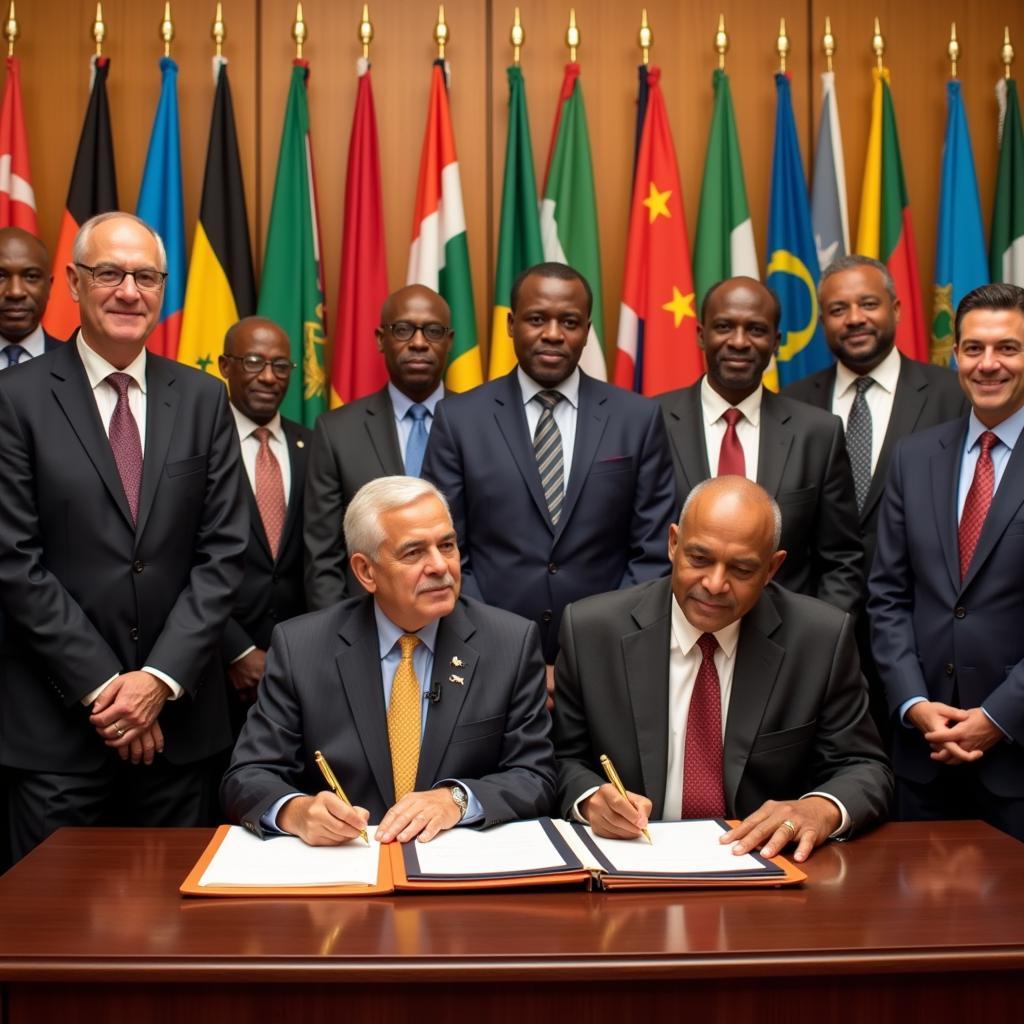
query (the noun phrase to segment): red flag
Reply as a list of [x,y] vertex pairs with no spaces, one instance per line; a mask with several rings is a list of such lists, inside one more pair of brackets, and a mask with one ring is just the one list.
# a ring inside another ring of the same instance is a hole
[[21,101],[19,60],[13,56],[8,56],[6,81],[0,117],[0,228],[14,226],[38,235],[35,200],[31,179],[28,148]]
[[359,81],[350,139],[346,182],[344,230],[337,307],[338,312],[332,356],[330,407],[334,408],[380,389],[388,380],[385,364],[376,346],[374,335],[382,304],[388,293],[378,136],[369,63],[361,59],[359,63]]

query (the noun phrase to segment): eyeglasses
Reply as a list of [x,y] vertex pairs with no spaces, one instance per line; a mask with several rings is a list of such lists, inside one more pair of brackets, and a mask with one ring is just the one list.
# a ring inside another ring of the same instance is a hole
[[431,343],[439,343],[452,333],[450,328],[438,322],[430,322],[423,324],[418,324],[404,320],[381,325],[389,330],[395,339],[401,342],[410,342],[418,331],[422,333],[425,340]]
[[127,276],[131,276],[137,288],[144,291],[156,291],[160,289],[167,277],[167,273],[150,268],[141,268],[133,271],[107,264],[92,266],[76,263],[77,267],[90,273],[94,285],[102,287],[119,287]]
[[288,379],[292,370],[297,365],[284,358],[270,360],[254,354],[248,354],[244,356],[226,355],[226,358],[240,362],[244,371],[247,375],[254,376],[262,373],[266,366],[270,366],[275,377],[282,380]]

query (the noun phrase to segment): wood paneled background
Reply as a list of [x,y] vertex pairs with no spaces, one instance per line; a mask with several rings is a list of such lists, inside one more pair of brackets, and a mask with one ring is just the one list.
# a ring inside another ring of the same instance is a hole
[[[996,94],[1003,26],[1008,23],[1024,65],[1024,12],[1018,0],[876,0],[871,6],[849,0],[687,0],[646,0],[680,164],[689,230],[693,237],[711,106],[713,40],[719,12],[725,14],[731,45],[727,59],[759,254],[764,262],[774,120],[775,43],[780,15],[786,17],[795,108],[805,164],[809,164],[820,106],[821,37],[827,13],[837,40],[835,63],[852,227],[855,234],[871,92],[872,16],[879,15],[886,44],[926,304],[930,305],[951,21],[956,21],[962,52],[960,67],[987,227],[996,172]],[[486,348],[507,118],[506,66],[512,61],[509,34],[514,4],[502,0],[450,0],[444,5],[450,30],[451,104],[460,162],[480,336]],[[17,6],[23,93],[40,226],[44,241],[54,245],[88,95],[93,0],[21,0]],[[595,163],[608,337],[615,339],[628,214],[641,5],[610,0],[574,0],[581,39],[579,58]],[[436,6],[421,0],[375,0],[370,11],[376,34],[371,53],[382,157],[389,275],[393,288],[403,283],[428,89]],[[225,0],[226,43],[257,267],[259,271],[294,45],[290,36],[295,4],[286,0]],[[354,0],[305,0],[310,107],[320,206],[329,328],[337,293],[345,168],[355,90],[360,4]],[[134,209],[158,93],[162,0],[105,0],[106,54],[113,60],[108,80],[121,206]],[[211,26],[215,5],[211,0],[176,0],[171,7],[177,34],[171,53],[178,63],[187,226],[189,242],[198,208],[213,92]],[[569,7],[543,0],[519,0],[527,40],[522,57],[538,180],[543,174],[557,92],[568,55],[564,42]]]

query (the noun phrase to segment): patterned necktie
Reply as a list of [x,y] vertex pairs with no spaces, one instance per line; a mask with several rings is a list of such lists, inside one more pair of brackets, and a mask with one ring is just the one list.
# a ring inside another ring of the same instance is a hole
[[428,434],[426,423],[426,418],[428,411],[424,405],[416,403],[409,408],[406,416],[414,422],[407,442],[405,458],[405,467],[406,475],[413,477],[419,477],[427,444]]
[[689,706],[685,742],[682,815],[683,819],[723,818],[725,814],[723,779],[720,681],[713,657],[719,644],[713,634],[705,633],[697,640],[702,656]]
[[848,416],[846,431],[846,442],[853,478],[858,512],[862,511],[872,477],[872,415],[866,399],[866,391],[876,383],[870,376],[862,376],[855,382],[856,394]]
[[543,407],[533,439],[533,446],[545,498],[553,524],[557,525],[564,500],[564,472],[563,451],[561,434],[553,414],[554,408],[564,397],[559,391],[543,390],[534,397]]
[[106,380],[117,392],[117,402],[109,424],[109,440],[128,503],[133,522],[137,522],[143,463],[143,456],[139,428],[129,406],[128,390],[133,379],[129,374],[117,372],[109,375]]
[[257,505],[273,558],[277,558],[286,515],[286,504],[281,467],[269,444],[271,433],[268,427],[258,427],[253,432],[260,445],[255,462],[255,495]]
[[976,465],[973,479],[965,501],[959,527],[959,549],[961,582],[966,576],[973,556],[987,515],[992,501],[995,478],[994,467],[991,456],[991,450],[998,440],[997,436],[989,430],[980,435],[981,450]]
[[396,802],[413,790],[418,766],[421,732],[422,696],[420,683],[416,675],[413,663],[413,652],[421,641],[415,635],[405,634],[398,639],[401,647],[401,659],[393,677],[387,719]]
[[22,357],[28,357],[28,352],[24,347],[18,344],[9,344],[4,351],[7,358],[7,364],[5,368],[9,368],[18,364]]
[[741,411],[734,407],[727,409],[721,417],[727,422],[726,430],[721,444],[717,476],[730,475],[745,476],[745,459],[743,449],[736,430],[736,425],[743,416]]

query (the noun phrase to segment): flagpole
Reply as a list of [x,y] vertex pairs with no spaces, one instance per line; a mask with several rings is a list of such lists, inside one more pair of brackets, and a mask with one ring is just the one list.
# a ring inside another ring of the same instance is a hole
[[369,48],[372,41],[374,33],[372,23],[370,22],[368,4],[364,4],[362,10],[361,18],[358,29],[358,35],[362,48],[362,59],[369,62]]
[[1011,66],[1014,60],[1015,52],[1010,40],[1009,27],[1004,25],[1004,40],[1001,52],[1001,59],[1004,65],[1004,78],[1008,80],[1011,78]]
[[780,73],[786,73],[786,66],[787,56],[790,49],[790,42],[786,30],[786,25],[785,18],[781,16],[780,21],[779,33],[776,42],[776,47],[780,62],[779,69]]
[[641,24],[638,34],[638,44],[642,52],[642,64],[649,67],[650,59],[650,50],[653,45],[653,32],[648,21],[648,13],[646,7],[642,9]]
[[884,66],[885,40],[881,33],[879,20],[877,16],[874,19],[874,33],[872,39],[872,49],[876,58],[876,65],[879,71],[883,70]]
[[951,65],[950,77],[954,80],[958,78],[958,63],[960,56],[960,46],[957,38],[956,23],[954,20],[951,24],[951,31],[950,40],[947,47],[947,52]]
[[222,3],[217,1],[214,20],[211,27],[211,36],[215,43],[215,59],[214,63],[215,69],[223,54],[223,45],[226,38],[226,25],[224,21]]
[[92,35],[95,42],[96,49],[95,54],[97,58],[102,57],[102,46],[106,33],[106,26],[103,19],[102,4],[98,0],[96,7],[95,18],[92,27]]
[[569,25],[566,32],[565,40],[570,52],[570,63],[576,63],[577,57],[577,49],[580,45],[580,33],[577,26],[575,9],[571,7]]
[[446,46],[450,40],[450,34],[448,26],[445,21],[444,5],[440,4],[438,10],[438,20],[435,26],[434,34],[434,38],[438,48],[438,60],[444,61],[446,56]]
[[826,70],[829,74],[833,72],[833,56],[836,50],[836,41],[832,31],[830,19],[827,15],[825,21],[825,30],[822,39],[822,45],[826,60]]
[[16,19],[15,4],[14,0],[11,0],[8,18],[5,25],[4,34],[8,41],[8,57],[13,57],[15,54],[15,41],[19,34],[19,27]]
[[520,10],[518,6],[514,8],[514,15],[513,24],[510,31],[510,41],[513,48],[513,62],[514,66],[519,67],[521,62],[521,51],[525,42],[525,32],[521,23]]
[[171,53],[171,42],[173,41],[175,34],[171,13],[171,5],[169,0],[165,1],[163,18],[160,25],[160,35],[164,45],[164,57],[170,58]]
[[303,48],[308,36],[308,31],[304,18],[301,0],[296,5],[296,11],[295,20],[292,27],[292,37],[296,45],[296,60],[301,60],[303,57]]
[[718,55],[718,67],[720,71],[725,71],[725,60],[729,45],[729,39],[726,31],[724,14],[719,14],[718,27],[714,39],[714,47]]

